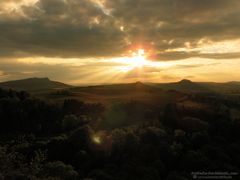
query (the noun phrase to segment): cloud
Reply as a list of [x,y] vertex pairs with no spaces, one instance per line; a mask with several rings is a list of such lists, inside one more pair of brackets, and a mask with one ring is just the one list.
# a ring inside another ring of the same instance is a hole
[[[129,45],[129,43],[146,45],[153,44],[156,52],[163,52],[169,49],[185,47],[186,41],[190,44],[192,48],[199,46],[198,42],[204,38],[214,42],[229,40],[240,38],[240,4],[239,0],[203,0],[199,1],[195,0],[107,0],[35,0],[1,0],[0,5],[0,56],[5,57],[22,57],[35,56],[58,57],[98,57],[121,56]],[[163,53],[158,60],[172,60],[191,57],[206,57],[218,59],[222,57],[226,58],[239,57],[237,53],[214,54],[207,54],[183,52],[179,53]]]
[[200,67],[209,66],[207,67],[211,66],[215,66],[221,64],[219,63],[210,63],[206,64],[179,64],[174,67],[176,69],[181,69],[196,68],[202,68]]
[[196,51],[194,52],[178,51],[175,51],[171,52],[165,52],[159,53],[153,57],[155,58],[153,59],[157,59],[161,61],[168,61],[181,60],[195,57],[197,58],[214,59],[231,59],[231,60],[235,59],[239,59],[240,57],[240,52],[238,53],[201,53]]
[[23,5],[19,7],[22,11],[24,15],[20,18],[12,19],[6,15],[0,18],[0,38],[1,42],[0,47],[1,49],[0,56],[37,56],[60,57],[77,57],[112,56],[119,53],[124,45],[124,39],[122,31],[114,25],[114,22],[110,16],[108,16],[98,7],[93,2],[85,0],[78,1],[68,0],[64,1],[60,0],[42,0],[30,6]]
[[[159,51],[163,52],[167,49],[172,49],[178,47],[185,47],[185,43],[188,42],[193,47],[197,47],[200,39],[204,38],[214,42],[223,41],[223,40],[239,38],[240,36],[239,32],[240,28],[239,22],[240,12],[240,2],[236,0],[231,0],[227,1],[223,0],[205,0],[201,1],[193,0],[139,0],[135,1],[131,0],[128,1],[117,0],[113,1],[106,1],[107,6],[111,9],[114,17],[119,20],[122,25],[124,26],[129,38],[134,44],[134,41],[147,44],[151,42],[155,44],[155,48]],[[192,54],[180,54],[190,58]],[[172,58],[177,60],[178,57]]]

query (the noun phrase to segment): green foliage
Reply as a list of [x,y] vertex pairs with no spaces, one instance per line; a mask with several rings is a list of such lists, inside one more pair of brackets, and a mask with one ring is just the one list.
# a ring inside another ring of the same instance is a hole
[[69,130],[71,130],[77,127],[81,124],[81,120],[77,117],[74,115],[67,115],[63,118],[63,122],[62,124],[64,129]]
[[91,139],[91,135],[93,134],[92,128],[89,126],[85,126],[81,127],[73,131],[69,137],[68,141],[70,144],[78,149],[80,149],[87,148],[89,143],[90,143]]
[[30,159],[28,159],[27,155],[25,155],[19,152],[13,147],[4,146],[0,146],[0,169],[1,175],[7,179],[10,178],[14,178],[12,179],[19,178],[33,178],[37,176],[39,176],[41,169],[42,171],[43,163],[46,158],[46,154],[43,152],[39,150],[33,152],[33,157]]

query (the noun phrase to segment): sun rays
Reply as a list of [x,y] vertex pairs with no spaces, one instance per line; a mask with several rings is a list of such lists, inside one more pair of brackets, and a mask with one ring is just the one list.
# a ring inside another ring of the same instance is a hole
[[129,53],[130,55],[118,58],[112,59],[113,62],[122,63],[122,66],[119,66],[118,69],[119,71],[126,72],[130,71],[136,68],[142,68],[146,66],[156,66],[156,63],[152,62],[154,61],[147,60],[147,58],[146,53],[144,49],[138,49],[135,51],[129,50]]
[[[202,81],[207,81],[204,69],[208,69],[208,72],[218,72],[218,69],[222,69],[221,74],[219,74],[219,79],[214,78],[219,81],[221,81],[229,73],[225,67],[226,66],[234,70],[238,66],[239,60],[233,62],[226,60],[218,60],[217,64],[215,60],[196,58],[190,58],[182,60],[162,61],[157,58],[152,58],[152,56],[157,51],[150,50],[147,48],[132,48],[132,50],[127,50],[121,57],[91,58],[63,58],[57,57],[53,58],[45,57],[40,57],[18,58],[15,63],[20,67],[27,67],[22,71],[21,76],[24,77],[28,75],[24,72],[34,72],[32,75],[36,74],[42,76],[39,71],[43,70],[46,72],[46,76],[52,78],[57,75],[61,77],[61,81],[79,85],[82,84],[97,84],[120,83],[124,82],[126,83],[138,81],[147,82],[172,81],[176,81],[180,79],[191,77],[193,80],[193,75],[197,74],[198,79]],[[10,76],[3,71],[0,76]],[[237,74],[233,76],[236,79],[240,76]],[[19,73],[15,75],[19,77]],[[59,72],[56,71],[57,68]]]

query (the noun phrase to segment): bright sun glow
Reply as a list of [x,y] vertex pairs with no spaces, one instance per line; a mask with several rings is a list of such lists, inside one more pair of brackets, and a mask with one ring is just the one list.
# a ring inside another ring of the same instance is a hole
[[132,56],[129,60],[129,64],[134,67],[141,67],[150,63],[148,62],[150,61],[146,60],[145,54],[145,50],[144,49],[140,49],[138,50],[136,51],[138,52],[134,52],[133,51]]
[[115,59],[114,61],[117,62],[125,64],[125,65],[120,67],[120,70],[126,72],[131,70],[135,68],[141,68],[145,66],[154,66],[152,62],[146,59],[146,53],[144,49],[139,49],[135,51],[130,50],[129,53],[130,55],[128,56]]

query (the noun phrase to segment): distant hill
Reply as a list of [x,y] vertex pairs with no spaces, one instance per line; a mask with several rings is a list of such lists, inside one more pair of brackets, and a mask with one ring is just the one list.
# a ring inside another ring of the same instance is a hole
[[200,83],[202,82],[198,83],[199,84],[202,86],[207,88],[212,91],[219,93],[223,93],[226,94],[224,93],[233,94],[240,94],[240,82],[231,82],[221,83],[205,82]]
[[212,90],[208,87],[198,83],[190,81],[191,80],[184,79],[178,82],[168,83],[153,83],[152,85],[156,87],[160,88],[164,90],[174,90],[184,92],[211,92]]
[[117,95],[133,93],[141,93],[154,92],[159,91],[159,88],[151,86],[148,85],[141,82],[136,82],[134,83],[120,84],[102,85],[93,86],[81,87],[76,87],[71,89],[72,91],[92,93],[100,95]]
[[25,90],[30,92],[34,92],[48,90],[53,90],[64,89],[72,87],[72,86],[65,84],[60,82],[52,81],[48,78],[29,78],[27,79],[17,80],[4,82],[0,83],[0,88],[8,89],[21,90]]
[[152,94],[159,93],[163,90],[172,90],[187,93],[211,93],[234,94],[240,94],[240,82],[234,82],[236,81],[223,83],[205,82],[192,82],[191,80],[185,79],[177,82],[167,83],[143,83],[139,81],[134,83],[112,84],[104,85],[86,86],[80,87],[72,86],[59,82],[53,81],[48,78],[28,78],[30,79],[17,80],[5,82],[0,83],[0,88],[20,90],[25,90],[31,92],[42,93],[59,90],[68,89],[75,94],[75,93],[79,94],[79,93],[95,95],[100,96],[123,96],[121,95],[128,96],[134,96],[138,94]]
[[240,94],[240,82],[235,81],[231,82],[220,83],[210,82],[193,82],[189,80],[185,79],[182,80],[178,82],[168,83],[148,83],[149,85],[154,86],[160,88],[164,90],[174,90],[182,92],[193,93],[212,93],[231,94]]
[[181,98],[186,95],[180,92],[172,92],[164,91],[159,87],[140,82],[131,83],[119,84],[103,85],[76,87],[70,88],[71,96],[58,95],[54,96],[47,97],[56,99],[63,100],[67,97],[68,98],[73,98],[77,99],[81,101],[90,102],[100,102],[104,104],[118,103],[123,102],[135,101],[139,101],[143,103],[154,104],[156,103],[163,106],[167,103],[177,101],[175,100]]
[[95,86],[82,87],[78,87],[74,88],[74,90],[91,93],[98,94],[104,94],[108,95],[119,94],[123,94],[131,92],[137,93],[138,92],[148,92],[155,93],[160,91],[161,90],[172,90],[187,93],[216,93],[231,94],[235,93],[236,94],[240,94],[240,82],[228,82],[224,83],[206,82],[191,82],[193,81],[187,79],[183,79],[183,80],[177,82],[165,83],[145,83],[139,82],[124,84],[99,85]]

